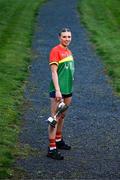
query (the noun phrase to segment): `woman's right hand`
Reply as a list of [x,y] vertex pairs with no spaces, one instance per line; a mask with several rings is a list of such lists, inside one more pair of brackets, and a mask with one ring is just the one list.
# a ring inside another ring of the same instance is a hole
[[56,99],[58,102],[61,101],[62,97],[62,95],[60,91],[58,89],[56,92]]

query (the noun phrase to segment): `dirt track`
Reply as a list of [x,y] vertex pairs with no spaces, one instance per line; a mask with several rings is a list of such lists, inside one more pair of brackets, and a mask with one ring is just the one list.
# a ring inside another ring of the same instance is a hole
[[[95,53],[93,48],[89,40],[85,29],[81,23],[76,9],[77,5],[77,0],[51,0],[41,8],[37,18],[37,24],[33,40],[33,60],[31,67],[29,81],[25,91],[26,102],[29,102],[30,106],[25,108],[24,121],[24,126],[21,131],[20,142],[24,144],[29,144],[33,149],[37,149],[38,153],[31,155],[25,159],[20,159],[17,163],[18,167],[22,167],[28,173],[29,179],[51,179],[49,180],[64,179],[116,179],[120,178],[120,103],[120,99],[114,96],[110,86],[108,77],[104,74],[104,68],[100,59]],[[46,156],[48,141],[47,128],[47,124],[45,121],[50,115],[48,90],[50,79],[50,72],[48,64],[48,56],[51,48],[58,43],[57,34],[61,28],[66,26],[71,28],[73,35],[73,40],[70,48],[74,54],[76,71],[75,70],[74,92],[72,104],[65,122],[64,135],[65,140],[72,145],[72,150],[68,151],[62,151],[66,160],[63,161],[57,161],[47,158]],[[23,175],[22,179],[27,179],[26,176]]]

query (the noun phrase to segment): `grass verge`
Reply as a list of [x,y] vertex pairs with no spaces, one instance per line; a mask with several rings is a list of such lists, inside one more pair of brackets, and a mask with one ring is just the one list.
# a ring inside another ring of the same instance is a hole
[[120,1],[118,0],[106,0],[108,1],[100,0],[101,1],[93,0],[79,0],[78,6],[78,10],[80,13],[82,20],[82,21],[88,29],[90,33],[90,38],[95,45],[95,47],[97,51],[102,57],[104,65],[105,65],[107,74],[110,76],[111,82],[114,89],[117,94],[120,95]]
[[16,145],[19,132],[20,122],[21,124],[19,109],[22,103],[23,99],[23,91],[25,83],[28,73],[28,64],[30,63],[31,55],[30,49],[31,47],[31,42],[33,30],[33,26],[35,21],[35,17],[37,10],[42,4],[45,0],[18,0],[20,1],[12,0],[0,0],[0,179],[4,179],[12,176],[13,172],[11,167],[14,160],[14,153],[16,150]]

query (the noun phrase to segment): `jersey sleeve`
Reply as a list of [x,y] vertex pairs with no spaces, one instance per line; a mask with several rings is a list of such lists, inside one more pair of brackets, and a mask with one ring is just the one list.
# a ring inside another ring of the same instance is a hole
[[59,55],[58,50],[55,49],[57,48],[53,48],[50,53],[49,60],[49,65],[55,64],[58,65],[59,61]]

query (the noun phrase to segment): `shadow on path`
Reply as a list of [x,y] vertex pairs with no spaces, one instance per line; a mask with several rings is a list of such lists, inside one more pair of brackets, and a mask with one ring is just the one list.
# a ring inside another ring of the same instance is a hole
[[[33,41],[33,62],[31,66],[29,81],[25,91],[26,102],[28,101],[30,105],[29,107],[25,109],[24,120],[24,126],[21,131],[20,142],[24,144],[28,144],[33,148],[37,149],[38,153],[30,156],[25,159],[20,159],[17,163],[18,167],[23,167],[31,179],[95,179],[103,178],[114,179],[120,178],[120,100],[113,95],[112,89],[108,83],[108,78],[104,73],[104,68],[101,63],[99,58],[95,53],[88,39],[87,34],[84,28],[80,23],[80,20],[76,10],[77,4],[76,0],[64,0],[51,0],[44,5],[41,9],[37,19],[37,25]],[[74,54],[76,70],[75,75],[74,95],[72,105],[69,110],[69,112],[65,122],[64,132],[64,136],[67,142],[69,142],[72,146],[72,151],[63,151],[65,158],[64,162],[55,161],[46,157],[48,141],[47,128],[48,124],[44,121],[50,116],[48,90],[50,79],[50,72],[48,62],[48,56],[51,48],[58,43],[57,38],[57,33],[61,28],[67,26],[71,28],[73,35],[73,40],[70,48]]]

